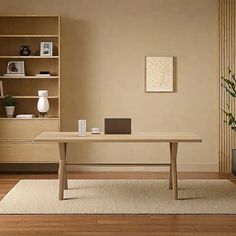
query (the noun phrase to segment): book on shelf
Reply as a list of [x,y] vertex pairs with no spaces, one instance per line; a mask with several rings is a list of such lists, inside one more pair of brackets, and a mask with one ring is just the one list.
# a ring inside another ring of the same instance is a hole
[[34,76],[41,77],[48,77],[52,75],[49,73],[47,74],[37,74]]
[[33,119],[34,117],[34,115],[32,114],[20,114],[16,116],[16,118],[23,119]]

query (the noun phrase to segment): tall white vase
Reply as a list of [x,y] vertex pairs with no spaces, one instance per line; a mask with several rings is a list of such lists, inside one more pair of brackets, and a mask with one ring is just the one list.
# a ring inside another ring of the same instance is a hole
[[44,118],[45,114],[46,116],[49,109],[48,95],[48,91],[46,90],[39,90],[38,93],[39,99],[37,104],[37,108],[41,116],[42,115]]

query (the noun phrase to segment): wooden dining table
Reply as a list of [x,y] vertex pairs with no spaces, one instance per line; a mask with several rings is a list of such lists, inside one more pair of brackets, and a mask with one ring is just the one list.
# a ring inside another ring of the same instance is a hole
[[[131,134],[124,134],[126,135],[118,134],[95,134],[87,133],[86,136],[78,136],[78,132],[43,132],[34,139],[35,142],[42,142],[47,143],[49,142],[58,143],[59,153],[59,197],[58,195],[59,200],[64,200],[64,190],[68,190],[67,166],[74,165],[76,163],[69,163],[67,155],[67,148],[69,143],[168,143],[170,151],[169,162],[167,163],[89,163],[94,165],[117,166],[169,166],[169,189],[173,190],[174,199],[177,200],[178,198],[178,190],[177,167],[177,152],[179,143],[195,143],[202,142],[202,138],[193,133],[183,132],[135,132]],[[81,166],[81,163],[77,164]]]

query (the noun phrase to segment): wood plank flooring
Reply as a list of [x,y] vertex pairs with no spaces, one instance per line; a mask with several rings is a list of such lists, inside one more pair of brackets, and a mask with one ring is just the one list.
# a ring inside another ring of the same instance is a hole
[[[236,236],[236,215],[7,215],[0,215],[0,236],[50,236],[54,235],[73,236],[78,235],[85,236],[121,236],[119,235],[136,236],[146,235],[151,236],[155,235],[164,236],[187,236],[191,235],[202,236]],[[112,178],[117,179],[145,179],[168,178],[167,173],[163,172],[158,173],[152,172],[106,172],[95,172],[89,173],[84,172],[80,173],[70,173],[68,178],[93,179],[108,179]],[[41,179],[57,178],[56,174],[0,174],[0,198],[3,198],[8,191],[21,179]],[[207,173],[185,173],[179,173],[179,178],[206,179],[228,179],[236,184],[236,177],[229,174]]]

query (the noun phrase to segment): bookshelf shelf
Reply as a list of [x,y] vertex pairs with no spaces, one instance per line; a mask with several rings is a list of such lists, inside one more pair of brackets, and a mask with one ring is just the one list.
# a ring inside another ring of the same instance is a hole
[[41,117],[35,117],[30,119],[18,118],[15,117],[11,118],[4,117],[0,117],[0,120],[13,120],[11,121],[18,120],[57,120],[60,118],[56,117],[43,117],[45,118]]
[[60,57],[58,56],[0,56],[0,60],[1,58],[4,59],[57,59]]
[[[18,99],[37,99],[40,97],[36,96],[13,96],[13,98]],[[48,99],[57,99],[60,97],[56,96],[48,96]],[[2,99],[5,97],[1,96],[0,98]]]
[[10,34],[12,35],[8,34],[10,35],[0,35],[0,38],[57,38],[60,36],[56,35],[32,35],[34,34],[30,35],[18,35]]
[[9,80],[14,79],[57,79],[60,77],[58,76],[0,76],[0,79],[11,79]]

